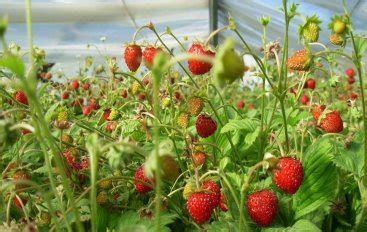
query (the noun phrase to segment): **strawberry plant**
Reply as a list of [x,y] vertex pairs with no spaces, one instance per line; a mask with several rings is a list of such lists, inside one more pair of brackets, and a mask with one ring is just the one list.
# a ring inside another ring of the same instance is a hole
[[[284,38],[280,41],[268,41],[267,30],[272,21],[269,17],[260,17],[259,22],[263,28],[261,52],[250,46],[245,35],[237,29],[235,18],[229,17],[228,24],[211,33],[205,41],[193,41],[187,46],[175,36],[169,28],[160,33],[152,22],[137,29],[132,39],[125,44],[120,58],[102,55],[102,62],[98,63],[93,57],[87,56],[77,75],[70,77],[52,71],[52,63],[47,62],[47,54],[42,48],[33,46],[30,0],[26,0],[27,24],[29,50],[23,50],[14,44],[8,46],[6,38],[7,19],[0,20],[0,37],[3,50],[0,54],[0,215],[2,222],[0,230],[55,231],[367,231],[367,120],[365,94],[366,73],[364,63],[367,39],[355,33],[345,1],[342,1],[344,12],[331,18],[329,23],[330,35],[328,44],[320,43],[321,20],[316,15],[306,16],[299,28],[298,48],[289,48],[289,24],[297,14],[297,5],[283,0],[281,10],[284,17]],[[137,40],[142,29],[157,37],[156,44]],[[227,38],[217,48],[210,45],[212,37],[227,30]],[[170,36],[177,42],[178,48],[169,49],[162,35]],[[240,84],[245,73],[261,81],[251,84]],[[253,63],[243,59],[244,54],[253,58]],[[27,55],[27,63],[21,58]]]

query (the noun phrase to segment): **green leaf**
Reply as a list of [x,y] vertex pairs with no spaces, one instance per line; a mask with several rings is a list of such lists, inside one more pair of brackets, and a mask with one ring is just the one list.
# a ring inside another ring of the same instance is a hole
[[314,143],[306,150],[303,161],[304,177],[302,185],[294,196],[295,220],[315,210],[329,202],[334,197],[337,183],[336,178],[337,173],[335,167],[332,162],[332,158],[333,146],[327,138],[322,138]]
[[0,67],[9,69],[11,71],[19,77],[22,78],[24,77],[25,69],[25,67],[23,61],[17,56],[7,54],[0,58]]
[[332,161],[333,161],[335,165],[345,171],[352,173],[356,176],[358,177],[362,177],[363,175],[364,153],[363,144],[363,133],[359,131],[353,138],[347,149],[343,144],[339,143],[334,143],[335,148],[337,151]]
[[256,123],[254,123],[254,120],[246,119],[242,119],[240,120],[231,120],[226,124],[225,124],[221,130],[221,132],[222,134],[230,131],[235,131],[239,130],[252,131],[255,129],[256,125]]
[[281,227],[277,228],[267,228],[263,231],[266,232],[321,232],[321,230],[315,225],[311,222],[307,220],[301,219],[302,220],[298,220],[292,227],[282,228]]

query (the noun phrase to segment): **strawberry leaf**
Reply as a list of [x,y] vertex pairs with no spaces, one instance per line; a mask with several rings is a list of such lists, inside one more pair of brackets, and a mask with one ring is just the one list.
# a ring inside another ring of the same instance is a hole
[[332,162],[332,158],[333,146],[326,137],[317,141],[306,150],[303,158],[304,180],[300,188],[295,195],[294,199],[295,219],[298,219],[305,215],[310,213],[326,204],[330,199],[334,197],[337,183],[336,180],[336,169]]

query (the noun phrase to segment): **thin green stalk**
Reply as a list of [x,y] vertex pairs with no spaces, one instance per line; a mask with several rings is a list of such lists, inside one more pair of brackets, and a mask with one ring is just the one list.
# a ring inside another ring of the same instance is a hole
[[[59,169],[63,185],[71,205],[73,205],[73,211],[75,218],[77,226],[78,231],[84,231],[79,218],[79,213],[75,207],[73,194],[71,192],[69,180],[65,173],[63,169],[62,162],[57,150],[58,150],[54,142],[53,137],[48,128],[48,125],[45,120],[41,108],[41,106],[37,98],[36,93],[35,86],[31,85],[33,81],[35,73],[34,74],[33,44],[32,38],[31,11],[31,0],[25,0],[26,5],[28,44],[29,48],[31,52],[29,53],[30,71],[28,77],[31,81],[26,80],[25,77],[20,77],[25,91],[30,103],[31,109],[33,109],[34,114],[32,114],[33,121],[38,127],[41,135],[38,139],[40,143],[45,141],[48,145],[52,152],[55,158],[57,165]],[[46,154],[44,156],[48,158]]]
[[153,131],[154,145],[155,171],[155,191],[156,195],[155,200],[155,231],[160,232],[160,223],[161,201],[161,173],[159,157],[159,138],[160,124],[158,120],[159,116],[159,93],[160,79],[162,75],[162,66],[164,66],[160,64],[164,58],[163,54],[159,54],[161,55],[155,58],[152,72],[153,78],[153,105],[154,115],[156,119],[152,121],[154,125]]

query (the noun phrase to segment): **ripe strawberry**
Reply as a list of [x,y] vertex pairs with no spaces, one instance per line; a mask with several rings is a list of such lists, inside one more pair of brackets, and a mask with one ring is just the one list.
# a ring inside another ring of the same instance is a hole
[[105,109],[103,115],[104,120],[107,121],[109,120],[109,118],[111,111],[110,109]]
[[90,89],[90,83],[84,83],[83,85],[83,89],[87,91],[88,90]]
[[322,113],[325,109],[326,107],[323,105],[317,105],[313,107],[311,111],[314,119],[317,121]]
[[345,43],[345,37],[339,34],[333,34],[329,36],[329,42],[334,45],[339,46],[343,46]]
[[162,49],[157,47],[149,46],[144,49],[143,54],[142,53],[144,63],[147,68],[150,69],[152,68],[154,58],[157,53],[162,51]]
[[124,52],[124,59],[127,66],[129,70],[135,72],[139,67],[141,63],[142,57],[142,51],[141,47],[135,44],[129,44],[131,45],[127,45]]
[[[138,180],[148,183],[152,183],[152,181],[148,178],[146,177],[144,173],[144,168],[142,164],[141,166],[136,169],[134,176],[135,179]],[[151,191],[152,189],[151,187],[146,185],[141,182],[137,181],[134,181],[135,189],[140,193],[145,193]]]
[[204,114],[200,114],[197,118],[196,124],[196,128],[197,132],[200,137],[205,138],[210,136],[215,133],[216,129],[217,129],[216,122],[209,116]]
[[226,200],[224,194],[222,193],[221,192],[220,197],[219,208],[224,212],[228,211],[228,208],[226,204]]
[[27,105],[28,105],[28,101],[27,97],[24,92],[19,90],[20,91],[16,91],[14,94],[14,97],[16,101],[22,104]]
[[243,109],[245,104],[243,100],[239,100],[241,101],[238,101],[237,106],[238,109]]
[[303,168],[301,163],[298,159],[291,157],[280,157],[276,166],[273,170],[273,181],[278,188],[289,194],[293,194],[297,191],[301,184],[303,180]]
[[203,192],[195,192],[190,195],[186,203],[186,206],[190,216],[196,223],[200,225],[204,223],[210,219],[213,209],[213,205],[211,195],[207,193]]
[[146,97],[144,93],[139,93],[137,97],[139,101],[144,101]]
[[189,99],[187,103],[188,109],[191,115],[196,116],[201,112],[204,106],[204,102],[203,102],[202,98],[194,96]]
[[350,94],[350,99],[353,100],[357,99],[358,98],[358,94],[357,94],[353,92]]
[[61,98],[61,99],[65,100],[69,98],[69,92],[66,91],[62,93]]
[[112,122],[108,122],[105,126],[105,129],[110,133],[111,133],[115,130],[118,123],[115,121],[110,121]]
[[92,111],[92,107],[88,105],[84,106],[83,105],[82,112],[84,116],[88,116],[91,112]]
[[214,181],[209,179],[209,180],[204,181],[202,185],[202,188],[208,192],[206,193],[209,193],[211,197],[211,201],[213,205],[213,208],[217,207],[219,204],[220,200],[220,196],[221,192],[220,191],[220,187]]
[[347,80],[350,85],[352,85],[355,81],[356,80],[352,77],[348,77],[348,79]]
[[77,90],[79,88],[79,84],[78,80],[72,80],[71,85],[72,89]]
[[247,210],[249,215],[254,222],[261,226],[267,226],[272,222],[276,215],[278,208],[278,199],[274,192],[273,192],[269,190],[262,190],[253,193],[248,196],[247,201]]
[[89,101],[89,106],[90,106],[92,110],[96,110],[99,109],[99,105],[97,100],[95,98],[91,98]]
[[316,83],[316,82],[313,78],[309,78],[306,82],[305,84],[305,88],[314,89],[315,89]]
[[13,203],[18,209],[22,209],[23,208],[22,205],[22,203],[24,207],[27,203],[27,200],[26,199],[22,199],[21,197],[14,196],[13,199]]
[[302,49],[297,51],[292,55],[292,56],[288,58],[286,63],[288,68],[291,70],[302,71],[308,71],[312,63],[312,56],[311,52],[307,49]]
[[187,128],[189,123],[190,115],[186,112],[182,112],[178,115],[177,120],[177,124],[182,128]]
[[[212,64],[194,59],[189,59],[188,62],[188,67],[192,74],[199,75],[209,72],[212,66]],[[204,48],[204,46],[202,44],[198,43],[193,43],[188,50],[188,54],[204,55],[212,57],[216,56],[214,55],[216,54],[212,51],[208,49]]]
[[[13,175],[13,180],[16,181],[26,181],[30,179],[30,178],[27,172],[22,170],[18,170],[20,171],[16,171]],[[17,190],[21,190],[21,189],[29,187],[28,186],[28,184],[22,183],[16,183],[15,185],[15,189]]]
[[343,122],[341,118],[339,113],[337,111],[333,111],[328,113],[327,113],[324,118],[322,118],[320,122],[320,126],[325,132],[330,133],[338,133],[342,131],[343,129]]
[[121,97],[126,98],[128,97],[128,94],[126,89],[123,89],[121,92]]
[[349,68],[345,70],[345,75],[346,73],[347,77],[352,78],[354,78],[355,74],[355,72],[353,68]]
[[194,152],[192,155],[193,162],[196,167],[200,166],[204,164],[206,160],[206,154],[202,152]]
[[301,104],[306,105],[309,101],[309,99],[307,95],[302,95],[300,98],[300,100]]

